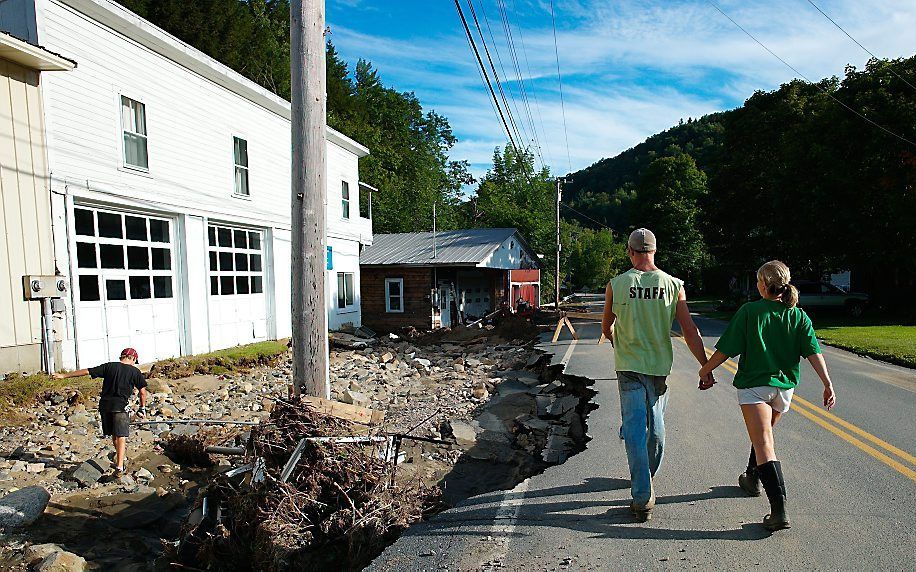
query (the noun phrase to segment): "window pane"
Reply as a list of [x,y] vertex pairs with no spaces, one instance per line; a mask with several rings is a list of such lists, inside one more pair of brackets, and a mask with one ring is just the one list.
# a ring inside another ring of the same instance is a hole
[[209,225],[208,230],[208,241],[210,246],[216,246],[216,231],[215,227]]
[[122,129],[126,131],[134,131],[134,118],[130,99],[124,96],[121,96],[121,113]]
[[150,231],[150,240],[154,242],[161,242],[168,243],[170,242],[169,231],[169,221],[156,219],[149,219]]
[[347,219],[351,218],[350,217],[350,207],[349,200],[343,200],[342,203],[342,218]]
[[83,301],[100,301],[100,296],[99,283],[98,276],[94,275],[81,275],[79,278],[80,300]]
[[234,270],[233,261],[233,254],[230,252],[219,252],[219,261],[220,271],[230,271]]
[[261,246],[260,245],[260,232],[249,232],[249,248],[256,250],[260,250]]
[[144,169],[148,169],[148,162],[147,141],[145,137],[131,133],[126,132],[123,134],[124,142],[124,156],[125,164],[131,166]]
[[354,276],[351,272],[345,275],[345,282],[346,302],[347,306],[352,306],[355,304],[354,295]]
[[345,275],[341,273],[338,273],[337,278],[337,307],[342,309],[346,307],[345,290]]
[[153,276],[153,282],[154,298],[173,298],[172,285],[172,280],[170,276]]
[[229,295],[234,294],[234,278],[231,276],[220,276],[221,295]]
[[400,297],[391,297],[389,300],[389,304],[390,310],[395,311],[399,311],[401,308],[401,304]]
[[147,299],[151,298],[150,280],[148,276],[132,276],[129,278],[130,290],[130,295],[131,299]]
[[134,101],[132,103],[134,111],[134,131],[140,134],[147,135],[145,115],[145,104]]
[[110,213],[98,212],[99,237],[120,238],[123,238],[122,230],[121,215]]
[[248,255],[243,253],[235,253],[235,262],[236,270],[243,271],[248,271]]
[[342,181],[341,191],[341,195],[343,199],[349,200],[350,196],[349,195],[349,187],[348,182],[344,181]]
[[247,276],[236,276],[236,293],[241,294],[249,294],[249,284]]
[[262,276],[251,276],[251,293],[255,294],[256,293],[262,293],[263,291],[262,280]]
[[128,269],[149,269],[149,250],[145,247],[140,247],[128,246],[127,249]]
[[217,255],[216,251],[209,251],[209,271],[218,271]]
[[102,268],[106,268],[119,269],[124,268],[124,251],[122,246],[118,245],[101,244],[99,247],[99,251]]
[[399,296],[401,291],[401,283],[396,281],[388,282],[389,291],[389,295],[394,296]]
[[218,229],[219,247],[232,247],[232,234],[230,229],[220,227]]
[[171,269],[170,249],[162,248],[151,248],[152,260],[152,269],[157,270],[167,270]]
[[215,276],[210,276],[210,291],[211,295],[219,295],[219,278]]
[[247,141],[234,136],[234,158],[235,164],[247,167],[248,165]]
[[98,268],[95,245],[90,243],[77,243],[77,259],[79,268]]
[[247,232],[240,230],[234,230],[234,238],[235,242],[234,244],[235,248],[242,248],[247,249],[248,247]]
[[106,296],[108,300],[126,300],[127,297],[125,280],[106,280]]
[[81,209],[75,209],[74,213],[75,215],[75,229],[77,235],[90,236],[94,236],[95,232],[93,215],[92,211]]
[[128,239],[146,241],[148,238],[146,219],[144,218],[130,216],[126,216],[125,219],[126,235]]
[[247,196],[250,195],[248,183],[248,169],[241,167],[235,167],[235,190],[236,194]]
[[256,254],[252,254],[250,257],[250,270],[253,271],[258,272],[262,270],[261,255]]

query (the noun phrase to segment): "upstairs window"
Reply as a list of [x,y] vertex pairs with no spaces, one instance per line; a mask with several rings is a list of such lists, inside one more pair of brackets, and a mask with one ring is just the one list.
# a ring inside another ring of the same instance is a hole
[[245,196],[250,196],[249,185],[249,173],[247,145],[247,141],[238,137],[233,137],[234,145],[234,168],[235,184],[234,191],[236,195]]
[[121,115],[123,138],[123,154],[125,166],[146,171],[149,167],[148,162],[148,147],[145,108],[145,104],[121,95]]
[[341,195],[342,199],[341,203],[342,211],[342,219],[350,219],[350,194],[348,182],[342,180],[341,189]]

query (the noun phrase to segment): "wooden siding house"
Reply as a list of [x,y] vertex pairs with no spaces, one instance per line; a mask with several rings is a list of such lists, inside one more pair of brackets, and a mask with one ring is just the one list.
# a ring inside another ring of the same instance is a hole
[[377,331],[386,332],[410,326],[423,330],[447,327],[476,320],[503,306],[516,309],[520,299],[535,307],[539,306],[541,261],[516,229],[474,229],[457,231],[375,235],[373,244],[360,254],[362,311],[363,323]]

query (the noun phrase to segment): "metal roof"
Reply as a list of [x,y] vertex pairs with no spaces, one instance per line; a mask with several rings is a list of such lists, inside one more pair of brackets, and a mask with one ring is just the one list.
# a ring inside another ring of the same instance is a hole
[[[437,232],[435,239],[435,259],[433,232],[385,234],[374,234],[373,244],[361,252],[360,257],[360,265],[476,265],[482,262],[506,240],[518,231],[513,228],[484,228]],[[520,244],[526,244],[520,239]]]

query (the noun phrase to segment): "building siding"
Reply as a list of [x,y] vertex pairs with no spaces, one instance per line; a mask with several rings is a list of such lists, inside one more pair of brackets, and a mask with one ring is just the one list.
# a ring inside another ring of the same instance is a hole
[[[430,297],[432,285],[432,271],[428,268],[364,268],[361,271],[362,289],[362,319],[364,324],[380,332],[388,332],[411,326],[424,330],[432,328],[432,311]],[[404,280],[404,313],[391,313],[386,311],[385,282],[387,278],[400,278]]]
[[27,302],[23,299],[22,276],[29,274],[55,274],[51,232],[51,218],[46,158],[44,147],[44,125],[38,73],[0,58],[0,198],[2,230],[0,234],[0,267],[6,271],[0,282],[0,361],[0,371],[35,369],[40,366],[40,345],[41,341],[40,306],[39,302]]

